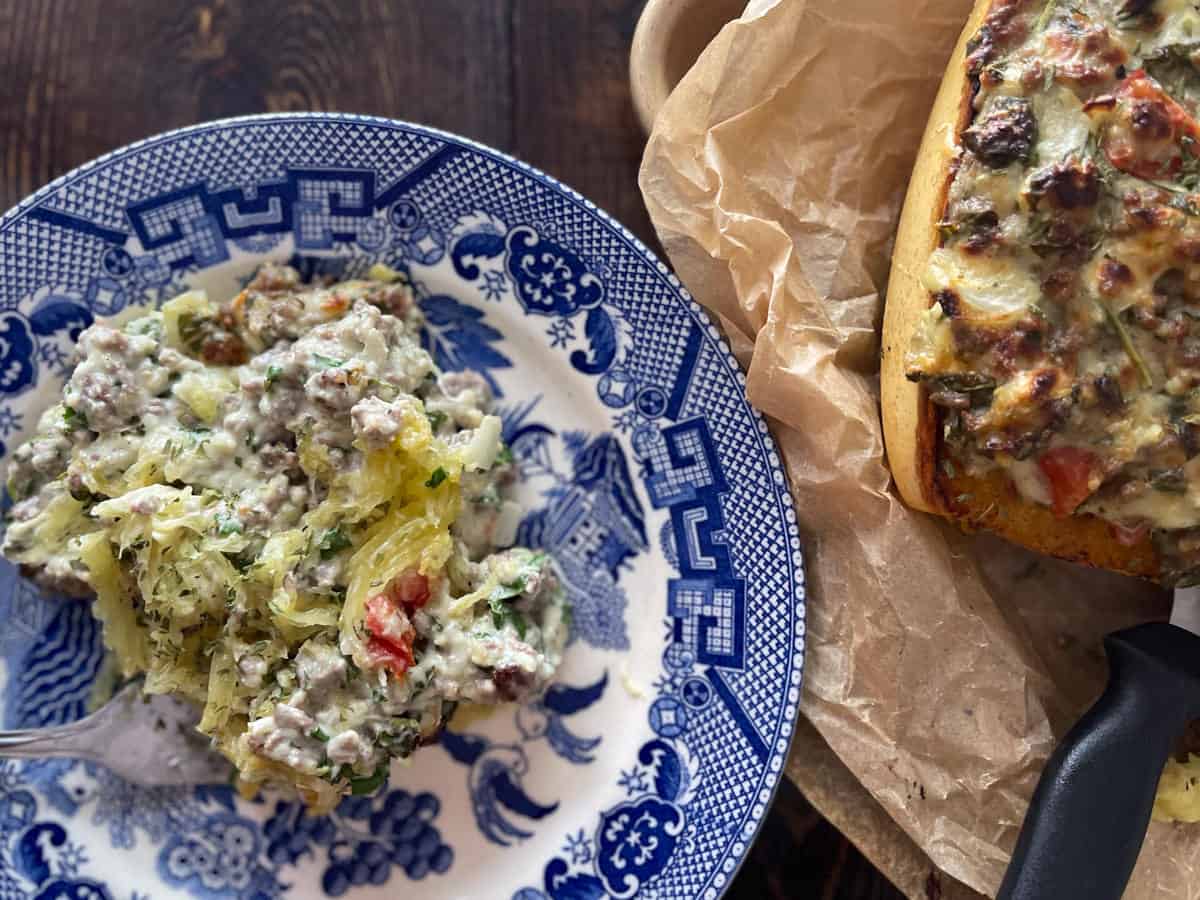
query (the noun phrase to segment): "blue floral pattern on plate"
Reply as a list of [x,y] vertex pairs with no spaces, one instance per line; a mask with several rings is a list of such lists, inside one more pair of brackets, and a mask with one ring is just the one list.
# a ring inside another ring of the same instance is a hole
[[[381,261],[408,273],[427,321],[423,341],[443,370],[478,369],[495,389],[506,438],[522,471],[520,540],[553,551],[574,605],[571,643],[558,681],[537,704],[455,720],[437,745],[424,749],[375,797],[347,798],[332,814],[314,819],[278,796],[245,801],[224,786],[148,789],[127,784],[95,764],[68,760],[0,764],[0,900],[339,897],[386,884],[432,896],[558,900],[611,897],[717,897],[744,855],[781,774],[797,711],[804,645],[804,582],[799,540],[780,462],[763,421],[745,401],[743,377],[715,329],[674,278],[629,232],[570,189],[511,158],[454,136],[407,124],[348,115],[304,114],[227,120],[155,137],[102,157],[49,185],[0,220],[0,456],[27,435],[68,375],[74,338],[95,318],[161,302],[193,286],[231,295],[264,259],[290,261],[306,276],[349,277]],[[83,715],[104,659],[99,630],[84,604],[43,598],[5,564],[0,567],[0,699],[8,727],[53,724]]]

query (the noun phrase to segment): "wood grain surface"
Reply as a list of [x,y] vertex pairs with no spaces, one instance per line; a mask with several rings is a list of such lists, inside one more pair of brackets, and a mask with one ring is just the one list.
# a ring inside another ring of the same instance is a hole
[[[210,119],[267,111],[336,110],[400,118],[454,131],[512,153],[580,190],[653,245],[653,234],[635,182],[644,140],[634,117],[627,81],[628,49],[642,0],[209,0],[0,0],[0,207],[7,208],[56,176],[115,147],[161,131]],[[785,781],[771,813],[727,896],[736,900],[797,897],[825,900],[891,900],[902,896]]]
[[450,130],[505,150],[560,177],[601,204],[645,239],[652,233],[634,181],[643,143],[629,100],[626,69],[629,43],[641,3],[636,0],[371,0],[213,0],[204,4],[175,0],[0,0],[0,200],[5,208],[60,173],[110,149],[157,132],[205,120],[265,111],[336,110],[400,118]]

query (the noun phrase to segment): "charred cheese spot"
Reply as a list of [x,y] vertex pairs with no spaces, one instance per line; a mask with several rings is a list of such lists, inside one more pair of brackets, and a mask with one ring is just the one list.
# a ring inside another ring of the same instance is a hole
[[963,142],[984,164],[993,168],[1004,168],[1015,162],[1027,162],[1033,149],[1037,132],[1037,125],[1030,103],[1024,99],[1001,95],[984,111],[973,125],[963,133]]
[[1111,375],[1105,374],[1095,378],[1092,383],[1096,403],[1108,412],[1114,412],[1120,409],[1124,402],[1120,381]]
[[959,315],[961,307],[961,302],[958,296],[953,290],[948,289],[944,289],[937,292],[934,296],[935,302],[939,304],[944,315],[948,318],[953,319]]
[[983,25],[967,46],[966,68],[976,78],[1006,50],[1019,43],[1028,33],[1029,27],[1028,10],[1029,4],[1019,0],[995,0]]
[[1100,181],[1098,169],[1092,161],[1071,159],[1038,171],[1030,178],[1028,194],[1031,208],[1036,209],[1043,200],[1060,210],[1076,210],[1095,206],[1100,198]]
[[1106,296],[1118,295],[1122,290],[1134,282],[1133,273],[1127,265],[1111,257],[1106,256],[1100,263],[1098,278],[1098,286],[1100,293]]

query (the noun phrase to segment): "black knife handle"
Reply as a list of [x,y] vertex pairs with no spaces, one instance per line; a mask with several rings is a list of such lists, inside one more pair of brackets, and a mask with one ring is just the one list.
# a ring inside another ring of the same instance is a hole
[[996,900],[1119,900],[1128,882],[1148,826],[1159,776],[1174,743],[1189,721],[1200,716],[1200,637],[1167,623],[1151,623],[1116,633],[1104,639],[1110,673],[1106,691],[1057,746],[1040,779]]

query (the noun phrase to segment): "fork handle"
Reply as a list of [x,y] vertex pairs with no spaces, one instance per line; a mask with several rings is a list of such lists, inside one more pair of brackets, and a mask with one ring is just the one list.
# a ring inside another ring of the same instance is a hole
[[95,760],[102,758],[86,739],[90,733],[69,726],[32,730],[0,731],[0,757],[25,758],[80,758]]
[[105,737],[105,730],[113,725],[115,713],[142,697],[138,685],[126,685],[98,710],[82,718],[70,722],[33,729],[0,730],[0,756],[28,758],[46,757],[87,759],[102,762],[109,742]]

